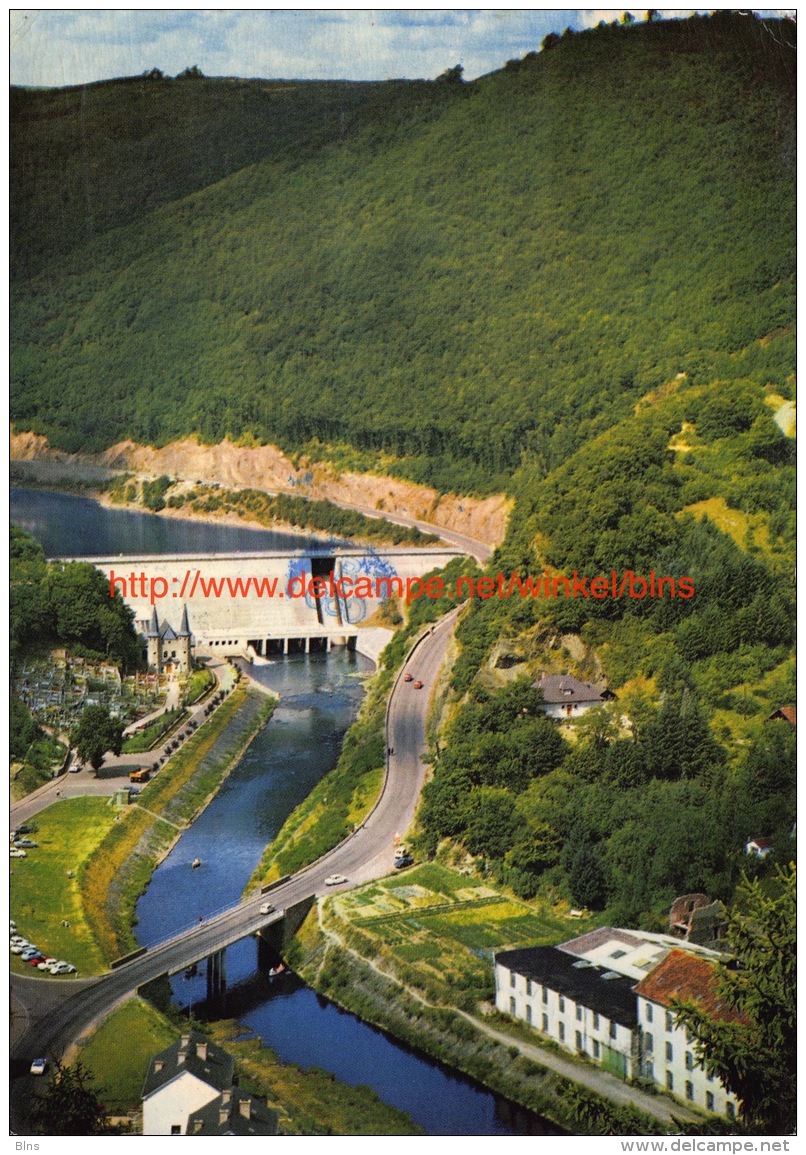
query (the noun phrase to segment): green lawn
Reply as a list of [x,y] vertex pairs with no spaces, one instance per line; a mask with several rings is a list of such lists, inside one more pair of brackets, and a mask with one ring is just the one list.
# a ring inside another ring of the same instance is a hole
[[109,1114],[123,1114],[139,1106],[143,1083],[151,1057],[170,1045],[179,1033],[158,1011],[139,998],[133,998],[113,1011],[81,1050],[79,1059],[95,1076],[95,1085]]
[[[72,963],[81,975],[101,973],[105,969],[104,960],[93,939],[84,914],[79,888],[80,868],[114,823],[117,811],[105,797],[82,797],[59,801],[36,816],[37,832],[30,836],[39,844],[37,848],[28,850],[26,859],[11,859],[10,913],[17,923],[19,933],[34,943],[47,954]],[[12,970],[18,973],[39,974],[12,954]]]

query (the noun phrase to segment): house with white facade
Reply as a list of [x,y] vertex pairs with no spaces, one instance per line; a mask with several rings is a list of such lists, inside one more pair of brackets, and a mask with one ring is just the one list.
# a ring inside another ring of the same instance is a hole
[[498,952],[495,957],[496,1008],[525,1021],[572,1053],[586,1055],[623,1079],[637,1078],[640,1073],[639,1033],[634,979],[552,946],[542,946]]
[[190,1135],[207,1136],[229,1136],[233,1135],[254,1136],[278,1135],[278,1115],[259,1100],[235,1087],[227,1089],[206,1105],[189,1115],[186,1133]]
[[737,1102],[716,1077],[709,1075],[698,1060],[693,1038],[684,1026],[675,1024],[675,1015],[670,1006],[677,1000],[695,1002],[716,1020],[738,1021],[740,1016],[722,1001],[718,993],[716,972],[712,961],[680,948],[669,952],[662,962],[635,986],[638,1020],[641,1037],[642,1074],[670,1093],[703,1110],[734,1119],[739,1111]]
[[592,684],[580,681],[569,674],[544,676],[534,686],[541,691],[543,698],[543,708],[547,716],[558,719],[572,718],[580,716],[594,706],[600,706],[616,697],[611,690],[599,688]]
[[187,1133],[188,1117],[219,1097],[222,1092],[232,1086],[234,1074],[234,1060],[228,1053],[198,1032],[192,1031],[184,1034],[170,1046],[151,1059],[142,1094],[143,1106],[143,1135],[183,1135]]

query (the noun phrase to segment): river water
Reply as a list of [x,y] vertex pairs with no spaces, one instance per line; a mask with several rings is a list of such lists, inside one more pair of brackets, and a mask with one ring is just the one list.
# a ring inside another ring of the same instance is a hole
[[[238,900],[262,853],[290,812],[336,762],[343,735],[357,713],[363,693],[361,679],[372,667],[360,654],[336,650],[329,654],[290,657],[254,670],[252,674],[281,695],[281,703],[208,807],[159,866],[137,907],[137,940],[148,946]],[[226,950],[228,989],[226,1012],[252,1030],[285,1061],[323,1068],[345,1083],[371,1085],[383,1100],[402,1109],[430,1135],[502,1135],[558,1133],[550,1124],[391,1038],[317,995],[292,974],[270,979],[257,971],[256,944],[251,938]],[[117,553],[218,552],[311,548],[313,539],[106,509],[89,499],[37,490],[12,489],[11,519],[40,539],[48,555],[101,556]],[[198,1016],[207,991],[204,974],[172,980],[175,1002]],[[203,865],[193,871],[190,864],[197,857]]]

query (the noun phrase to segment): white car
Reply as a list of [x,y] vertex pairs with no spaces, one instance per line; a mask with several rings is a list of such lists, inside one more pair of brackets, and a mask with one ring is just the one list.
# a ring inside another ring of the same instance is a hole
[[41,971],[49,970],[51,965],[59,961],[54,957],[47,957],[37,965],[37,969]]
[[47,1066],[47,1061],[44,1057],[34,1058],[29,1071],[31,1075],[41,1076],[45,1073]]
[[10,858],[26,858],[27,854],[26,850],[20,848],[10,847]]
[[26,939],[20,939],[20,940],[12,942],[10,947],[11,953],[18,954],[22,954],[22,952],[28,949],[31,945]]
[[340,885],[348,881],[347,877],[340,874],[334,874],[326,878],[325,883],[326,886],[335,886]]
[[276,908],[272,904],[267,902],[262,904],[259,909],[259,913],[262,915],[267,915],[274,912]]
[[76,968],[72,965],[64,961],[59,961],[50,965],[49,969],[52,975],[63,975],[76,973]]

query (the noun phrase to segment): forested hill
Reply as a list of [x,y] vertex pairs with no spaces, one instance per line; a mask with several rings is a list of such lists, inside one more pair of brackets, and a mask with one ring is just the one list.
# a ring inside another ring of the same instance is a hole
[[100,449],[124,437],[159,444],[192,432],[209,441],[246,436],[296,449],[314,438],[384,455],[387,469],[448,489],[486,491],[506,485],[522,462],[542,477],[582,446],[632,414],[640,398],[682,374],[690,387],[739,378],[761,398],[764,386],[788,394],[794,314],[794,27],[724,14],[577,33],[477,81],[336,85],[145,80],[57,92],[14,93],[12,203],[15,237],[12,416],[18,428],[41,431],[66,450]]

